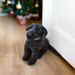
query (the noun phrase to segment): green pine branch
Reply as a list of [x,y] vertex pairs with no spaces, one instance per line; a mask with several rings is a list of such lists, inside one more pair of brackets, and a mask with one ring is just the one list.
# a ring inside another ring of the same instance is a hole
[[[9,13],[11,10],[14,11],[13,17],[14,16],[15,16],[19,14],[21,15],[25,15],[29,13],[41,13],[42,12],[41,8],[42,10],[42,0],[38,0],[38,4],[39,6],[37,9],[35,6],[35,5],[37,2],[36,0],[23,0],[25,1],[20,0],[20,5],[21,3],[22,7],[19,11],[16,7],[16,3],[17,5],[18,4],[18,0],[14,0],[14,2],[15,4],[12,4],[12,2],[13,0],[9,0],[11,1],[11,4],[7,5],[7,0],[4,1],[6,2],[2,2],[3,6],[2,8],[1,6],[2,10],[3,8],[2,13]],[[28,6],[29,8],[31,10],[28,10]]]

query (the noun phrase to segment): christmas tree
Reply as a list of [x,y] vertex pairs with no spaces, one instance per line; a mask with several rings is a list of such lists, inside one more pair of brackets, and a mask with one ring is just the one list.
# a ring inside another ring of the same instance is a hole
[[2,12],[3,13],[7,13],[12,16],[23,15],[25,15],[31,13],[36,13],[34,14],[38,13],[40,16],[42,13],[42,0],[2,0],[2,3],[1,8],[3,9]]

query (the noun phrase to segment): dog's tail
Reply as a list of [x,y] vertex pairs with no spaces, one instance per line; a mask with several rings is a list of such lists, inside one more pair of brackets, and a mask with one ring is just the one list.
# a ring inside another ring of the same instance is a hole
[[49,48],[52,52],[58,56],[62,56],[52,47],[49,43]]

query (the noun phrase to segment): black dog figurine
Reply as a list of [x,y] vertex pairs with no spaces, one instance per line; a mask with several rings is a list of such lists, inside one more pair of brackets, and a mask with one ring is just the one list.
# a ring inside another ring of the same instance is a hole
[[[47,40],[46,35],[47,35],[47,31],[46,28],[40,24],[37,23],[33,23],[26,28],[26,30],[29,30],[27,33],[26,37],[27,36],[27,40],[26,39],[25,46],[24,46],[24,56],[23,56],[23,59],[25,61],[29,59],[28,64],[31,65],[35,64],[35,62],[37,61],[38,58],[41,58],[46,52],[48,50],[48,48],[52,50],[52,52],[54,52],[56,55],[60,56],[60,54],[55,49],[53,49],[53,47],[49,45],[49,43],[48,40]],[[31,55],[31,58],[30,58]],[[29,29],[30,29],[30,30]],[[30,59],[29,58],[30,58]]]

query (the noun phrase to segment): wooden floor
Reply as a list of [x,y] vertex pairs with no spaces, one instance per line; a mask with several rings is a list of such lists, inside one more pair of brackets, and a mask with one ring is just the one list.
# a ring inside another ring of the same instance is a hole
[[29,66],[27,61],[23,61],[22,58],[24,51],[24,45],[26,38],[26,33],[25,29],[30,23],[35,22],[41,23],[41,19],[40,21],[28,21],[28,24],[24,26],[20,26],[15,19],[14,19],[10,17],[0,17],[0,75],[75,75],[75,71],[62,57],[58,57],[55,55],[49,50],[47,52],[41,59],[38,59],[37,63],[35,65],[31,66]]

